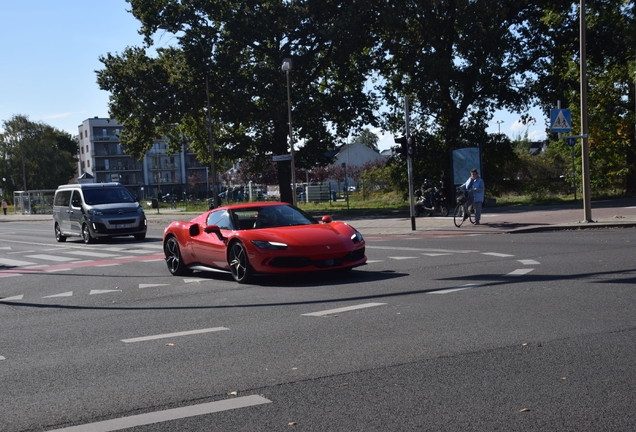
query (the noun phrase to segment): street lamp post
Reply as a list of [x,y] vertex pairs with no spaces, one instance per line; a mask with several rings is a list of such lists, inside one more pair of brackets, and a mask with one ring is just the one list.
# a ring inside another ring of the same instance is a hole
[[284,58],[282,66],[282,70],[286,72],[287,86],[288,112],[290,146],[291,166],[292,192],[292,203],[295,207],[297,204],[296,190],[295,167],[295,157],[293,136],[292,129],[291,107],[290,86],[290,81],[289,72],[292,68],[292,62],[291,58]]
[[[209,68],[206,51],[200,39],[194,37],[201,49],[203,56],[206,57],[205,66],[205,80],[206,102],[207,111],[206,114],[206,118],[209,144],[211,161],[210,164],[210,169],[208,177],[208,192],[210,186],[213,191],[213,206],[216,207],[218,202],[218,193],[216,185],[216,180],[215,161],[212,129],[211,114],[211,110],[209,92]],[[157,28],[174,33],[182,29],[167,25],[162,25]],[[187,33],[187,29],[182,31]]]
[[206,62],[206,73],[205,77],[206,93],[207,115],[207,124],[209,145],[210,149],[211,163],[211,169],[210,173],[211,177],[211,184],[213,191],[213,205],[215,208],[218,204],[218,193],[216,185],[216,177],[215,164],[214,149],[212,131],[211,114],[210,109],[209,86],[209,72],[208,67]]
[[500,127],[501,124],[505,122],[502,120],[497,120],[496,122],[498,125],[498,135],[500,135],[501,134]]

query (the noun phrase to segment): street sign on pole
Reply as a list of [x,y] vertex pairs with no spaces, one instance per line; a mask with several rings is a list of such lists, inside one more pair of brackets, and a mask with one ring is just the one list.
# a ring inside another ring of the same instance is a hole
[[291,159],[292,159],[290,154],[286,154],[288,155],[276,155],[272,157],[272,159],[274,162],[285,161],[291,161]]
[[567,140],[567,144],[571,147],[573,147],[575,145],[576,141],[576,139],[574,138],[568,138]]
[[566,132],[570,132],[572,128],[571,115],[571,111],[568,109],[551,109],[551,119],[550,124],[551,132],[555,132],[559,133]]

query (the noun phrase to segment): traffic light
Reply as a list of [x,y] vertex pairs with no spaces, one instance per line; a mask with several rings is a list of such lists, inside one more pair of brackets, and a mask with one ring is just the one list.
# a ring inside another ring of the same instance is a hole
[[405,157],[407,156],[408,148],[407,138],[405,137],[399,137],[401,138],[396,138],[394,139],[395,143],[400,144],[400,148],[398,150],[399,154]]
[[416,143],[416,139],[414,136],[410,135],[407,140],[408,150],[408,156],[413,157],[414,157],[415,153]]

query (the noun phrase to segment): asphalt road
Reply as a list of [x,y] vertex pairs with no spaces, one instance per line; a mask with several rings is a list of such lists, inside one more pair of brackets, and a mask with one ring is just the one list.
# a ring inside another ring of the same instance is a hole
[[368,236],[368,265],[340,278],[331,275],[258,280],[255,285],[238,286],[229,276],[196,274],[187,278],[170,277],[161,258],[160,227],[153,225],[147,242],[120,239],[88,246],[77,240],[55,244],[50,223],[0,223],[0,430],[268,431],[393,431],[416,430],[455,431],[595,431],[636,430],[636,373],[632,364],[636,353],[635,231],[631,229],[568,231],[516,235],[406,236]]

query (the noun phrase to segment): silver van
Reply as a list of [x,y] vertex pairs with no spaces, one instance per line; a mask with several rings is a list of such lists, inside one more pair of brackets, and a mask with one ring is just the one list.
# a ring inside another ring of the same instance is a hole
[[53,206],[53,217],[56,241],[64,242],[67,237],[74,236],[82,237],[85,243],[92,243],[98,238],[133,235],[136,240],[144,240],[147,232],[147,221],[143,208],[128,190],[119,183],[89,183],[59,186],[55,194]]

